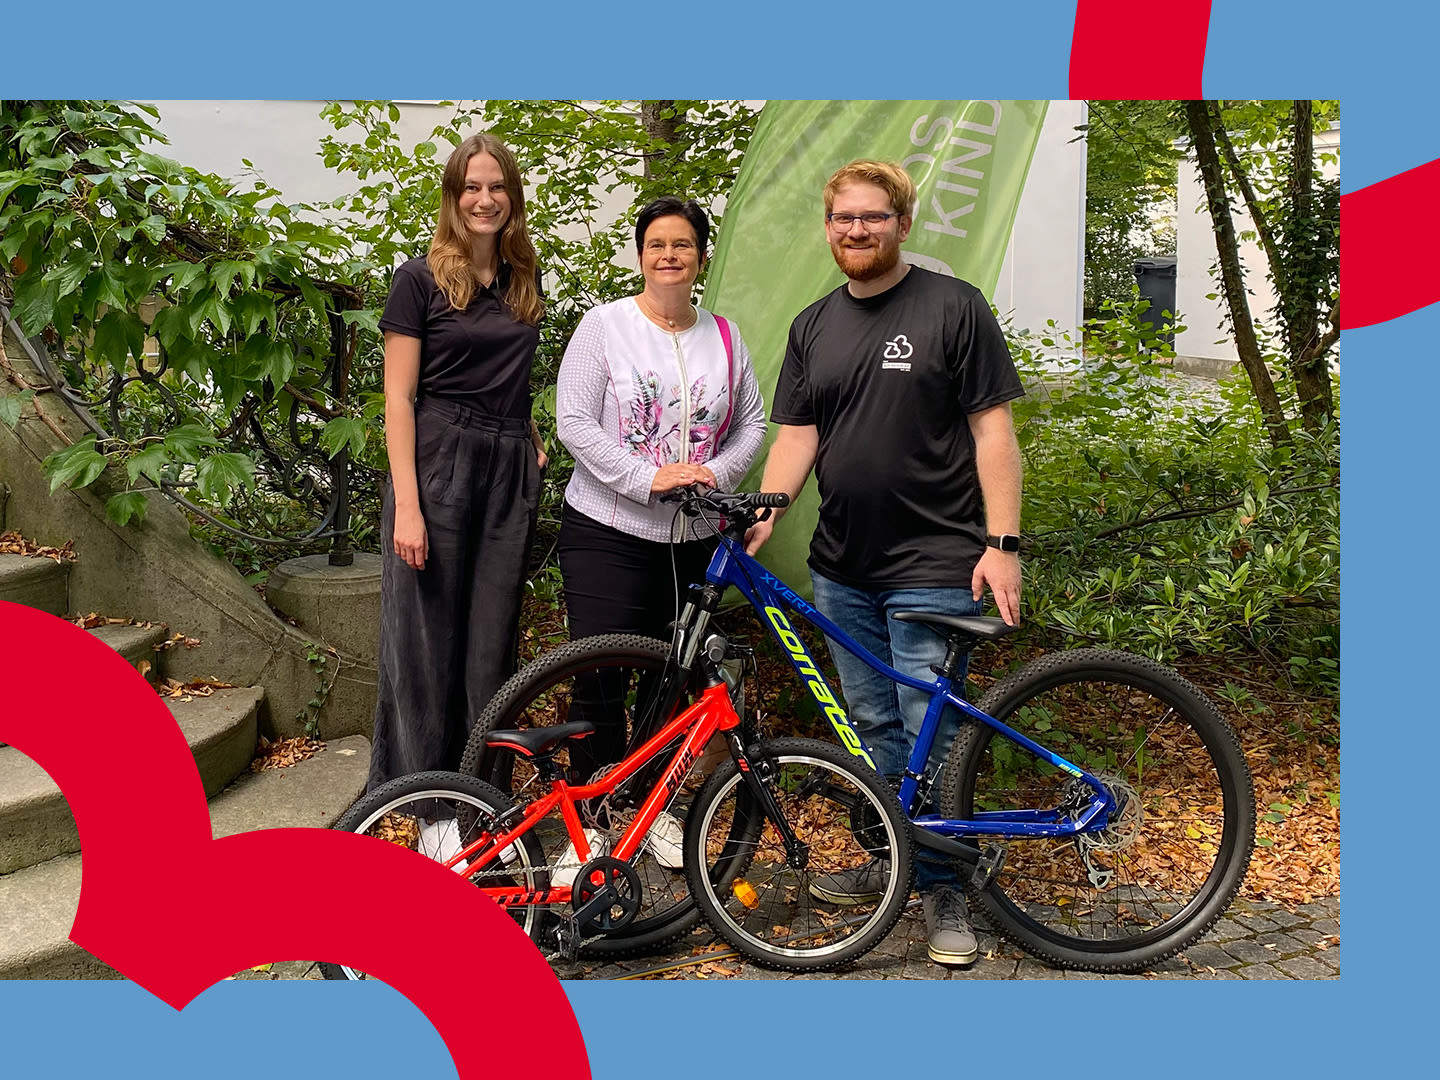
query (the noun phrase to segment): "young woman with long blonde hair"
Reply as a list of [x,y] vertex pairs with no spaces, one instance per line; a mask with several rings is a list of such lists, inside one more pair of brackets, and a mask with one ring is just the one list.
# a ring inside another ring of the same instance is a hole
[[[384,490],[381,532],[383,570],[378,697],[369,787],[410,772],[457,767],[471,724],[513,667],[522,588],[546,454],[531,417],[529,380],[542,312],[535,250],[526,230],[523,179],[508,148],[483,132],[462,141],[446,163],[438,221],[428,254],[398,266],[380,325],[385,337],[384,378],[390,478]],[[423,826],[422,845],[427,854],[446,858],[459,843],[451,821]]]

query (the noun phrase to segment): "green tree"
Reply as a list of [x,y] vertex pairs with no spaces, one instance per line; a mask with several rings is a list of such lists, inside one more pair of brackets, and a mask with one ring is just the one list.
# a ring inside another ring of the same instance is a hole
[[1296,396],[1300,421],[1307,432],[1316,433],[1334,418],[1335,404],[1329,361],[1339,336],[1338,307],[1339,185],[1320,176],[1313,136],[1338,116],[1338,102],[1186,101],[1185,122],[1195,152],[1216,237],[1221,286],[1239,357],[1250,379],[1270,437],[1277,445],[1290,439],[1286,411],[1268,369],[1266,339],[1257,329],[1239,258],[1239,240],[1232,210],[1231,184],[1239,192],[1266,257],[1266,272],[1277,297],[1274,313],[1280,325],[1279,359]]
[[[255,562],[254,544],[320,527],[328,459],[345,456],[366,471],[353,484],[362,532],[369,522],[385,445],[378,433],[383,347],[376,327],[395,264],[425,251],[438,207],[444,160],[469,131],[488,127],[511,144],[532,187],[529,218],[547,277],[548,311],[534,377],[537,418],[553,437],[554,380],[565,343],[584,309],[639,289],[631,237],[635,207],[660,194],[681,194],[719,208],[735,177],[756,116],[744,103],[720,101],[487,102],[461,107],[414,147],[399,140],[400,108],[384,100],[329,103],[321,111],[336,129],[319,147],[326,166],[357,181],[353,192],[322,206],[292,205],[261,180],[247,188],[164,158],[154,108],[119,103],[14,101],[0,104],[0,294],[28,337],[48,348],[95,437],[57,454],[48,465],[53,482],[82,487],[98,478],[107,463],[124,464],[136,491],[121,493],[110,504],[115,520],[140,520],[146,492],[161,488],[240,536],[228,553]],[[569,469],[562,451],[546,492],[553,509]],[[612,220],[600,220],[603,194],[620,193],[627,209]],[[15,423],[29,398],[6,396],[0,418]],[[96,415],[79,403],[106,401]]]
[[1134,262],[1140,257],[1175,253],[1175,232],[1157,226],[1156,219],[1175,206],[1178,162],[1184,155],[1175,145],[1184,128],[1173,103],[1157,101],[1087,101],[1088,122],[1078,128],[1086,145],[1085,318],[1100,318],[1106,304],[1128,304],[1135,290]]
[[263,181],[247,189],[164,158],[155,108],[110,102],[4,101],[0,107],[0,290],[32,348],[50,364],[92,436],[56,454],[46,463],[53,482],[83,487],[97,479],[107,463],[124,464],[134,492],[115,494],[107,508],[118,522],[142,517],[146,490],[163,489],[225,530],[267,532],[326,532],[306,507],[306,495],[329,484],[327,461],[340,454],[362,456],[366,442],[358,404],[343,391],[358,331],[368,324],[360,287],[374,269],[343,232],[317,220],[310,207],[286,204]]

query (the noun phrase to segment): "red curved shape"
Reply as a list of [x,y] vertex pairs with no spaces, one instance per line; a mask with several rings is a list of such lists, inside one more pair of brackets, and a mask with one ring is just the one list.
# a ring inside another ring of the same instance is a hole
[[1440,300],[1440,278],[1432,273],[1409,273],[1407,265],[1417,258],[1426,259],[1440,242],[1440,221],[1433,209],[1440,196],[1440,159],[1342,196],[1340,204],[1341,226],[1340,292],[1344,300],[1340,321],[1342,329],[1354,329],[1393,319]]
[[1211,0],[1078,0],[1070,64],[1069,91],[1071,99],[1201,99],[1201,86],[1211,8]]
[[[447,1045],[462,1080],[512,1070],[521,1075],[534,1069],[534,1042],[545,1044],[548,1064],[588,1079],[589,1065],[578,1023],[560,984],[528,938],[493,902],[451,872],[395,847],[359,836],[320,829],[265,830],[214,840],[201,780],[183,736],[159,697],[123,659],[83,630],[33,609],[0,601],[0,638],[26,657],[21,679],[7,679],[0,715],[0,736],[41,765],[64,792],[77,823],[83,854],[82,893],[71,939],[178,1010],[225,975],[272,960],[322,958],[361,967],[400,991],[426,1015]],[[427,925],[449,925],[457,931],[449,942],[423,949],[403,933],[375,934],[377,922],[404,924],[410,911],[424,911]],[[487,983],[525,1007],[504,1009],[504,1033],[479,1028],[475,988]],[[257,918],[257,911],[327,911],[323,926]],[[162,844],[135,823],[159,818],[165,822]]]

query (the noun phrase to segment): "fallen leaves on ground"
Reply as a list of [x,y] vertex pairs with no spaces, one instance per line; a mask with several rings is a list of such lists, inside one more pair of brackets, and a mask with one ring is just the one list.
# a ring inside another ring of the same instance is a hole
[[0,534],[0,554],[15,554],[30,557],[39,557],[51,559],[57,563],[76,563],[77,557],[73,549],[73,540],[68,540],[60,547],[41,545],[25,538],[16,530],[10,530]]
[[206,679],[197,679],[184,682],[174,678],[166,678],[156,689],[161,696],[187,701],[192,700],[196,697],[210,697],[218,689],[236,688],[236,684]]
[[262,737],[255,757],[248,768],[252,773],[272,769],[286,768],[313,757],[326,747],[324,742],[313,738],[301,736],[272,742]]
[[[1338,701],[1291,690],[1288,670],[1252,657],[1212,657],[1183,659],[1176,668],[1211,698],[1239,738],[1254,780],[1258,839],[1240,895],[1248,900],[1273,902],[1292,906],[1340,894],[1340,782]],[[734,642],[755,645],[761,695],[752,676],[747,683],[749,708],[765,710],[764,735],[793,735],[833,741],[833,734],[752,611],[725,612],[724,628]],[[1007,641],[986,645],[973,656],[967,694],[973,702],[1000,677],[1047,650]],[[806,633],[814,657],[829,670],[823,638]],[[1227,684],[1245,688],[1250,694],[1241,706],[1225,699]]]
[[150,621],[140,621],[130,617],[120,617],[104,616],[94,611],[87,614],[77,616],[72,620],[74,624],[83,628],[90,629],[110,625],[123,625],[150,628],[156,625]]
[[194,638],[177,632],[164,641],[154,646],[154,651],[158,652],[170,649],[182,643],[186,649],[192,649],[200,647],[202,643],[200,639]]
[[[655,973],[660,980],[675,980],[721,978],[734,978],[740,976],[743,970],[742,963],[730,949],[716,949],[696,948],[691,951],[691,960],[671,970]],[[705,960],[704,956],[717,956],[715,960]]]

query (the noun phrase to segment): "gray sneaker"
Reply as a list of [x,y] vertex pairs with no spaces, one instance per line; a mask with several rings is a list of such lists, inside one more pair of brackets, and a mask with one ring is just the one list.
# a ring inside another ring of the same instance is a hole
[[888,882],[890,866],[888,859],[874,858],[862,867],[819,876],[812,879],[808,888],[809,893],[818,900],[844,906],[858,905],[878,900],[883,896]]
[[927,935],[928,951],[931,960],[938,963],[963,966],[974,963],[978,955],[978,942],[969,921],[968,910],[963,897],[958,891],[947,886],[937,886],[921,896]]

